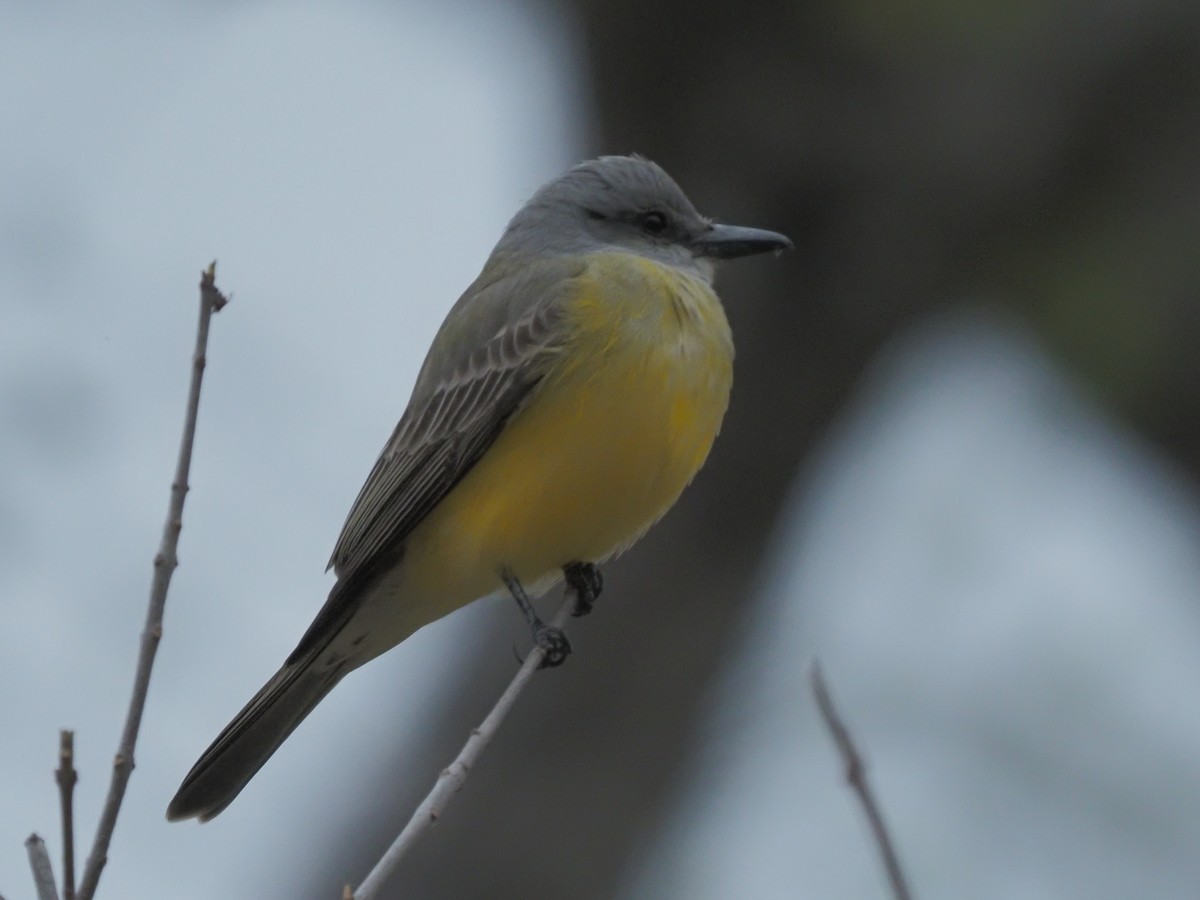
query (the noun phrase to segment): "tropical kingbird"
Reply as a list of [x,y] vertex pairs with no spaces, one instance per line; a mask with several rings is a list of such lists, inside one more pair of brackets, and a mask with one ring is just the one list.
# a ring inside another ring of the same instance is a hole
[[404,414],[351,508],[329,564],[338,578],[326,602],[285,663],[201,755],[168,807],[168,819],[210,819],[221,812],[315,706],[347,673],[395,646],[421,627],[480,597],[506,590],[519,602],[550,665],[561,663],[570,649],[562,632],[542,623],[527,600],[565,577],[576,596],[575,614],[587,613],[601,586],[597,565],[628,547],[671,507],[707,457],[728,405],[734,352],[729,326],[712,284],[714,261],[789,248],[790,240],[775,232],[713,223],[699,214],[675,182],[654,162],[634,156],[589,160],[542,187],[512,219],[477,278],[454,305],[433,341]]

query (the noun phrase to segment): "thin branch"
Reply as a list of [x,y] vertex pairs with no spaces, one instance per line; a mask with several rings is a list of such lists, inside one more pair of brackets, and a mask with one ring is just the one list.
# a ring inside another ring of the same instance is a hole
[[78,777],[73,764],[73,742],[74,732],[70,730],[60,730],[59,767],[55,773],[60,795],[63,849],[63,900],[75,900],[75,861],[74,838],[73,793]]
[[818,662],[813,662],[810,671],[811,686],[822,717],[830,732],[844,765],[845,779],[857,796],[868,818],[876,844],[882,857],[891,891],[896,900],[912,900],[902,868],[866,775],[866,768],[861,755],[835,707]]
[[146,622],[142,634],[132,694],[122,735],[115,758],[109,790],[77,896],[81,900],[91,900],[106,862],[108,849],[127,785],[134,766],[134,750],[147,695],[152,666],[162,632],[162,620],[170,579],[178,563],[176,552],[180,532],[196,427],[201,384],[206,361],[206,349],[211,317],[229,302],[215,285],[215,261],[202,275],[200,286],[200,311],[182,439],[159,551],[155,556]]
[[59,900],[51,863],[44,840],[34,832],[25,842],[37,893],[38,900]]
[[[523,690],[543,661],[546,651],[536,645],[526,658],[512,681],[483,721],[471,734],[456,758],[439,776],[432,789],[413,814],[406,826],[353,894],[351,900],[377,900],[385,882],[394,874],[405,855],[437,821],[452,798],[463,786],[471,770]],[[566,598],[551,624],[561,630],[576,602],[573,591],[568,590]]]

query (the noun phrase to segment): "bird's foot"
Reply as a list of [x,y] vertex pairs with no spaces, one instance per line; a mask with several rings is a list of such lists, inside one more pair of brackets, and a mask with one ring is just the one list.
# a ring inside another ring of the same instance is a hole
[[544,657],[538,668],[550,668],[560,666],[571,652],[572,648],[563,630],[555,626],[547,625],[543,623],[534,628],[533,637],[536,645],[544,651]]
[[535,644],[544,651],[544,657],[538,668],[549,668],[561,665],[571,652],[571,646],[563,630],[555,626],[547,625],[542,621],[520,582],[510,570],[504,569],[501,573],[501,577],[513,598],[526,618]]
[[592,563],[574,562],[562,567],[568,591],[574,594],[575,600],[572,614],[575,618],[591,614],[595,602],[603,590],[603,576],[598,566]]

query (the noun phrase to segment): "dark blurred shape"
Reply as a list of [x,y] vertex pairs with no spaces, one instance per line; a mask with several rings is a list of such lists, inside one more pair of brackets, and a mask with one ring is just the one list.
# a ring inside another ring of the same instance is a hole
[[[794,239],[797,251],[771,264],[728,267],[720,284],[739,349],[732,406],[711,460],[675,510],[624,560],[606,570],[608,589],[593,615],[571,631],[577,651],[564,668],[538,679],[451,810],[396,883],[395,896],[466,898],[607,898],[615,895],[624,869],[660,822],[696,738],[707,690],[738,643],[739,623],[752,609],[759,565],[790,481],[883,340],[934,309],[984,295],[1028,320],[1099,398],[1195,474],[1200,466],[1200,355],[1195,351],[1200,315],[1200,5],[1186,1],[916,4],[585,0],[561,0],[585,34],[600,153],[640,152],[663,164],[707,215],[777,229]],[[367,870],[514,670],[503,646],[515,616],[499,608],[456,707],[445,711],[418,758],[397,759],[386,774],[397,782],[363,789],[391,799],[375,821],[327,823],[343,844],[313,864],[305,896],[334,896],[340,880]]]

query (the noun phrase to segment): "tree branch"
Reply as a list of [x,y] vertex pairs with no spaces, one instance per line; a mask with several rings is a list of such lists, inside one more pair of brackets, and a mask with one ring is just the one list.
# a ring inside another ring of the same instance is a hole
[[810,679],[814,695],[822,717],[832,737],[843,762],[846,781],[858,797],[869,821],[873,836],[882,857],[891,892],[896,900],[911,900],[911,895],[900,863],[867,777],[865,764],[848,730],[837,712],[818,663],[814,661],[810,670]]
[[63,900],[74,900],[75,892],[75,861],[74,838],[73,793],[78,777],[73,764],[73,742],[74,732],[70,730],[60,730],[59,767],[55,773],[60,795],[60,804],[62,824],[63,856]]
[[44,840],[34,832],[25,842],[37,893],[38,900],[58,900],[58,895],[51,864]]
[[[357,889],[349,896],[354,900],[377,900],[384,884],[396,871],[405,855],[437,821],[452,798],[463,786],[471,769],[475,764],[521,693],[543,661],[546,652],[539,646],[535,646],[526,658],[512,681],[483,721],[471,734],[456,758],[439,776],[430,792],[416,810],[402,831]],[[564,601],[551,624],[561,630],[576,601],[574,591],[568,588]]]
[[206,360],[206,349],[211,317],[229,302],[215,285],[215,261],[202,275],[200,286],[200,311],[182,439],[159,551],[155,556],[146,622],[142,634],[132,694],[123,731],[115,758],[109,790],[77,896],[81,900],[91,900],[106,862],[108,849],[130,775],[134,767],[134,750],[147,695],[155,655],[161,637],[163,613],[170,579],[178,563],[176,552],[180,532],[196,427],[201,386]]

